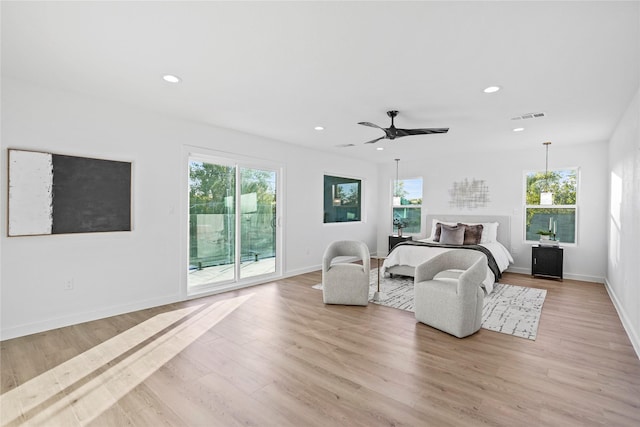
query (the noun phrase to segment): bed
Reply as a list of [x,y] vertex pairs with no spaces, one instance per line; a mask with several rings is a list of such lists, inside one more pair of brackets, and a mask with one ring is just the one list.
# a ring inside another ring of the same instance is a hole
[[[429,237],[425,239],[403,242],[395,246],[389,254],[381,267],[380,274],[400,275],[413,277],[417,265],[435,256],[440,253],[452,250],[477,250],[487,255],[488,261],[486,278],[482,283],[487,294],[492,292],[494,283],[498,281],[502,274],[514,260],[509,251],[511,239],[510,234],[511,228],[509,216],[463,215],[427,215],[426,224],[430,228]],[[454,229],[458,223],[474,226],[482,223],[482,234],[476,244],[457,245],[434,241],[438,223],[446,225],[447,230]]]

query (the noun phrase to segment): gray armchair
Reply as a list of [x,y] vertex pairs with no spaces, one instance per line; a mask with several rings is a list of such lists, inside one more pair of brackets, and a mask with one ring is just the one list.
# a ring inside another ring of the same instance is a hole
[[414,286],[415,298],[414,303],[416,320],[460,338],[470,335],[478,331],[481,326],[484,292],[481,286],[486,276],[487,264],[487,258],[483,253],[472,250],[455,249],[440,254],[424,262],[416,267],[415,272]]
[[[355,241],[337,241],[330,244],[325,251],[323,258],[322,274],[323,298],[325,304],[361,305],[365,307],[368,303],[370,266],[370,254],[367,246],[363,242]],[[363,264],[347,263],[332,263],[333,258],[346,256],[360,258]]]

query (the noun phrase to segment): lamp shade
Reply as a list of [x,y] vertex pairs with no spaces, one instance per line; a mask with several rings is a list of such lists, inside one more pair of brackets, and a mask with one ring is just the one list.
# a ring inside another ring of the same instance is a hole
[[540,205],[553,205],[553,193],[551,192],[541,192],[540,195]]

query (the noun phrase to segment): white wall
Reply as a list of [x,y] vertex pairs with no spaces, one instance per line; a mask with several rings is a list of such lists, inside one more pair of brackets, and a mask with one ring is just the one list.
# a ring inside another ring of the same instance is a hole
[[[434,145],[434,149],[429,158],[405,160],[400,161],[400,179],[423,175],[425,214],[458,214],[503,215],[511,216],[511,251],[515,261],[509,270],[530,275],[531,259],[531,243],[524,244],[523,196],[525,171],[545,169],[545,152],[542,142],[522,143],[514,140],[514,145],[520,143],[523,149],[500,153],[472,152],[460,153],[450,147]],[[576,245],[564,245],[564,277],[588,281],[603,282],[606,269],[606,208],[603,204],[607,196],[607,143],[603,142],[564,147],[551,145],[549,152],[549,168],[579,167],[579,218],[578,241]],[[488,187],[490,202],[483,208],[461,210],[450,207],[449,191],[455,183],[466,179],[484,180]],[[391,212],[388,202],[382,195],[389,193],[390,180],[395,179],[395,162],[379,166],[380,200],[380,227],[378,235],[378,248],[385,248],[390,229],[384,226],[390,223]],[[426,229],[422,237],[426,237]]]
[[[319,269],[324,248],[333,240],[348,238],[363,240],[375,251],[377,195],[375,191],[365,191],[365,222],[357,224],[322,225],[322,179],[325,172],[363,178],[365,189],[377,189],[377,167],[372,164],[235,132],[182,121],[106,101],[29,85],[18,81],[2,78],[2,111],[1,194],[7,195],[6,147],[133,162],[133,232],[18,237],[7,238],[5,229],[0,233],[1,335],[4,339],[147,307],[176,301],[184,297],[184,278],[186,267],[180,262],[186,239],[181,230],[186,229],[187,215],[181,208],[187,181],[182,164],[184,145],[197,146],[228,153],[261,158],[284,164],[285,186],[284,275]],[[6,228],[6,197],[1,197],[0,222]],[[73,278],[74,290],[63,290],[65,281]]]
[[640,212],[640,89],[635,95],[613,135],[609,145],[609,184],[608,235],[607,288],[638,355],[640,356]]

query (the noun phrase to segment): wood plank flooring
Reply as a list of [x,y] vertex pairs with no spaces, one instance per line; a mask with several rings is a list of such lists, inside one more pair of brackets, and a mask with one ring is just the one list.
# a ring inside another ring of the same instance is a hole
[[1,415],[2,426],[34,425],[153,426],[479,426],[640,426],[640,364],[603,285],[569,280],[562,282],[506,273],[500,282],[548,289],[536,342],[482,329],[473,336],[461,340],[417,322],[412,313],[372,304],[366,307],[324,306],[321,292],[310,287],[322,280],[319,271],[241,290],[95,321],[2,342],[0,352]]

